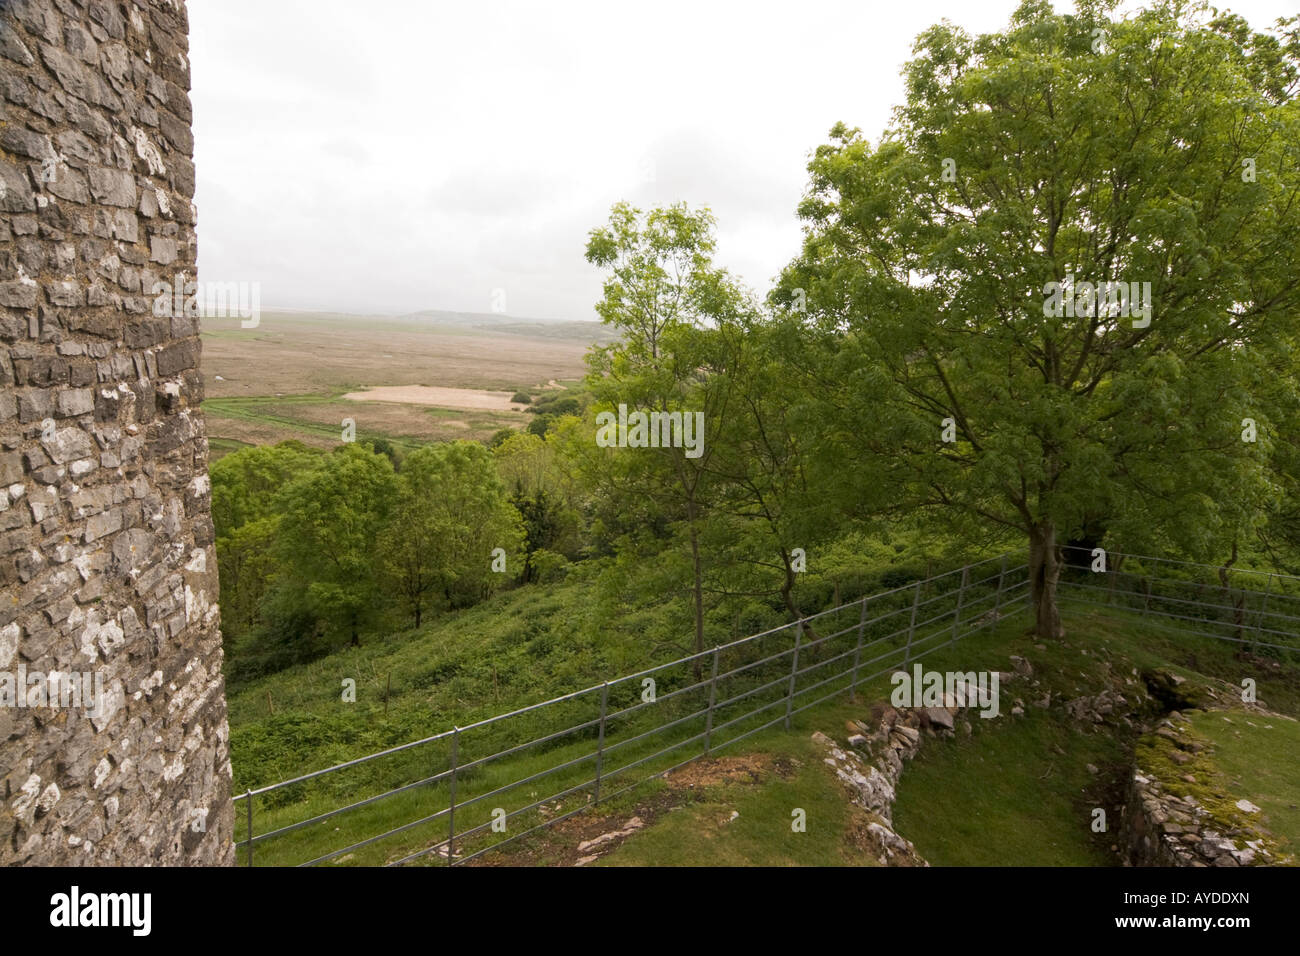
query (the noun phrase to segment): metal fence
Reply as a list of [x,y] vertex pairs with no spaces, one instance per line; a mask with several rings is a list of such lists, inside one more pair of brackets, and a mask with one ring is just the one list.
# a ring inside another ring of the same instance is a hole
[[434,858],[449,865],[467,862],[781,723],[788,727],[793,715],[843,694],[854,700],[858,686],[983,629],[1029,598],[1027,567],[1003,555],[857,600],[745,638],[562,696],[236,796],[236,841],[243,862],[250,866],[275,843],[271,863],[309,865],[347,859],[402,864]]
[[1279,573],[1222,567],[1116,552],[1099,553],[1094,549],[1066,548],[1071,565],[1061,577],[1057,593],[1061,604],[1134,611],[1185,633],[1246,645],[1260,651],[1289,652],[1300,650],[1300,577]]

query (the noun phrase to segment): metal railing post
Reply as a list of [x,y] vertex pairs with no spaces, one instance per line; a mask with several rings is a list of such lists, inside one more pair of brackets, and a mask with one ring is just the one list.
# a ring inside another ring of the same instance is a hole
[[964,594],[968,583],[969,571],[969,566],[962,569],[962,574],[956,606],[954,614],[954,621],[950,643],[957,639],[960,620],[960,614],[963,606]]
[[854,654],[849,699],[851,704],[856,702],[856,688],[861,649],[863,644],[868,603],[870,599],[869,596],[863,598],[857,637],[857,642]]
[[719,661],[720,647],[715,646],[712,657],[712,670],[710,682],[709,702],[706,717],[706,727],[704,745],[704,752],[706,756],[710,754],[711,748],[711,736],[715,703],[716,703],[716,690]]
[[784,726],[786,730],[790,729],[793,699],[796,683],[800,648],[803,629],[803,624],[801,620],[797,626],[791,673],[787,695],[787,705]]
[[247,822],[248,836],[247,859],[247,867],[253,866],[253,799],[251,789],[247,789],[245,796],[247,807]]
[[923,581],[918,580],[915,585],[913,602],[905,649],[905,655],[903,663],[905,669],[910,662],[910,648],[913,642],[920,600],[921,586]]
[[455,829],[454,814],[456,801],[459,728],[454,726],[452,736],[450,777],[449,830],[447,852],[448,866],[453,866]]
[[[1272,584],[1273,574],[1270,572],[1267,577],[1265,590],[1261,605],[1260,613],[1257,616],[1256,632],[1265,626],[1264,616],[1267,614],[1267,608]],[[1258,636],[1255,642],[1258,645]]]
[[600,793],[600,784],[603,767],[603,747],[605,738],[608,694],[608,681],[604,681],[602,685],[599,728],[594,785],[593,804],[598,804]]
[[1007,555],[1003,554],[1001,558],[999,574],[995,599],[993,622],[996,623],[1000,616],[1001,599],[1003,594],[1007,560]]

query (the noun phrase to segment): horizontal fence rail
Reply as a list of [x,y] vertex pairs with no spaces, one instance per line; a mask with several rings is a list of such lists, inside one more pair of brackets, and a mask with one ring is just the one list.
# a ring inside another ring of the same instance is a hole
[[[1030,568],[1002,555],[847,603],[699,653],[238,795],[237,844],[245,865],[253,865],[258,848],[279,840],[277,852],[307,866],[347,861],[363,850],[391,866],[432,860],[452,866],[469,862],[780,724],[788,729],[794,715],[845,694],[853,701],[860,686],[977,632],[1030,603]],[[1111,551],[1099,572],[1090,553],[1071,553],[1058,583],[1059,602],[1136,612],[1189,633],[1252,645],[1264,652],[1300,650],[1300,578],[1275,573],[1229,570]],[[263,831],[254,830],[255,802]]]
[[1059,602],[1066,604],[1134,611],[1186,633],[1278,652],[1300,652],[1300,577],[1280,573],[1209,565],[1115,552],[1097,553],[1099,549],[1067,548],[1067,567],[1058,585]]
[[[451,865],[467,862],[780,724],[788,728],[794,715],[844,694],[854,699],[859,686],[986,628],[1029,600],[1027,567],[1003,555],[849,602],[717,647],[555,698],[237,795],[240,861],[251,866],[267,841],[282,841],[277,850],[308,866],[340,861],[387,842],[382,858],[392,865],[433,859]],[[255,832],[254,805],[263,830]]]

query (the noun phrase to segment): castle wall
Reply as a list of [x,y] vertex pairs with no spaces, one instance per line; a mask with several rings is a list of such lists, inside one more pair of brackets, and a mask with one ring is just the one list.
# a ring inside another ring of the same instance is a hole
[[[221,864],[233,861],[228,742],[204,420],[198,320],[186,310],[156,306],[155,283],[195,278],[196,248],[187,16],[183,0],[0,0],[0,464],[0,864]],[[93,707],[59,695],[55,675],[93,697]]]

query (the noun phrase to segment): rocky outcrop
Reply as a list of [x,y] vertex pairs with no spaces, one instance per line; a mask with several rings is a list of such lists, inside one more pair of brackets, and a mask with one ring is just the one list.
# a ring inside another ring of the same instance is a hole
[[[574,865],[579,866],[584,866],[599,859],[603,852],[611,848],[613,844],[619,843],[644,828],[645,824],[640,817],[634,816],[621,828],[600,834],[579,844],[576,851],[581,855]],[[593,850],[600,850],[603,846],[604,851],[592,853]]]
[[1022,658],[1013,658],[1017,673],[1028,679],[1027,694],[1033,706],[1044,709],[1056,708],[1080,729],[1132,735],[1135,742],[1133,767],[1128,771],[1117,847],[1125,864],[1135,866],[1163,866],[1236,867],[1278,862],[1274,844],[1251,823],[1250,815],[1259,810],[1246,801],[1235,801],[1220,787],[1219,775],[1208,758],[1206,741],[1197,739],[1183,720],[1180,708],[1242,707],[1234,687],[1205,678],[1190,680],[1169,670],[1151,669],[1124,674],[1113,672],[1107,662],[1101,662],[1107,685],[1095,693],[1067,697],[1043,688],[1033,676],[1032,666]]
[[886,769],[867,763],[856,753],[842,748],[824,734],[815,733],[812,738],[826,751],[825,761],[849,792],[851,802],[868,813],[864,836],[867,849],[879,864],[890,866],[929,866],[910,842],[895,831],[892,824],[892,808],[897,778],[890,769],[892,763],[882,762]]

